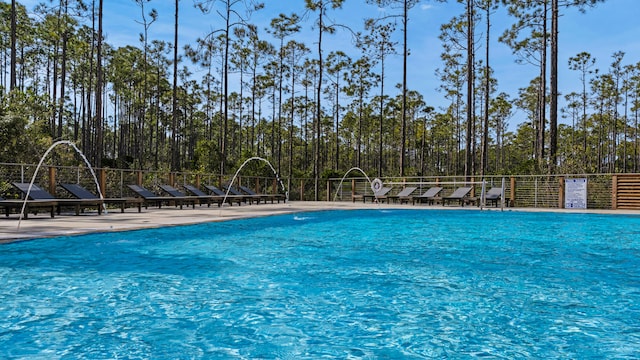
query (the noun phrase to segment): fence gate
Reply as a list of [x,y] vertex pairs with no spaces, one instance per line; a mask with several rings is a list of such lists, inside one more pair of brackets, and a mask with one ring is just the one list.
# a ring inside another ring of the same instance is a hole
[[620,174],[613,176],[612,182],[612,209],[632,209],[636,210],[640,209],[640,174]]

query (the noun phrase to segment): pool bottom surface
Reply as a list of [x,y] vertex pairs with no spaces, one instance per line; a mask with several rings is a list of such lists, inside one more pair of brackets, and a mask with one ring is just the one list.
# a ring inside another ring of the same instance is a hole
[[454,357],[525,358],[634,358],[640,356],[640,265],[638,245],[640,226],[639,217],[578,214],[456,211],[371,210],[308,213],[170,228],[39,240],[0,246],[0,358],[156,358],[177,359],[200,358],[363,358],[431,358]]

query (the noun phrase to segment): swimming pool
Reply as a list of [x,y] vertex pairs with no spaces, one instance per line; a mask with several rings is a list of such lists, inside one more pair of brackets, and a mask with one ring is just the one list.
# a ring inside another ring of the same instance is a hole
[[149,359],[234,358],[256,359],[379,358],[408,359],[458,357],[534,358],[632,358],[640,356],[640,217],[581,214],[420,210],[356,210],[307,213],[169,228],[38,240],[0,245],[0,358],[106,358]]

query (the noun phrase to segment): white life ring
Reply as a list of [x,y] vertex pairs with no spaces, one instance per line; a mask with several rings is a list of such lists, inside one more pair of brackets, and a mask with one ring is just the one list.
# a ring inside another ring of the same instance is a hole
[[375,193],[379,192],[382,188],[383,187],[383,183],[381,179],[377,178],[375,178],[371,183],[371,188],[374,193]]

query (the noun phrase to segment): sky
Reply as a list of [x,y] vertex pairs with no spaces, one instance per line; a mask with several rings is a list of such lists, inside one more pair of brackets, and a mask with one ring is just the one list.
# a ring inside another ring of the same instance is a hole
[[[561,96],[581,89],[579,74],[568,69],[568,59],[583,51],[589,52],[596,60],[596,67],[605,73],[610,67],[613,53],[620,51],[625,53],[623,65],[640,63],[640,23],[636,20],[640,11],[640,0],[607,0],[581,14],[578,10],[563,10],[559,26],[559,89]],[[443,50],[439,38],[440,26],[450,21],[453,17],[464,13],[464,6],[453,0],[444,3],[432,0],[423,0],[410,11],[408,38],[410,55],[408,59],[408,89],[420,92],[424,97],[427,104],[439,110],[449,105],[442,92],[438,92],[439,82],[436,70],[443,67],[440,57]],[[498,92],[506,92],[513,98],[517,96],[518,89],[527,87],[532,79],[537,76],[537,68],[529,64],[516,64],[516,57],[506,45],[500,43],[496,40],[514,21],[501,9],[493,15],[491,33],[491,65],[498,82]],[[143,31],[141,7],[133,0],[105,0],[103,21],[107,43],[116,46],[134,45],[140,47],[139,34]],[[179,4],[179,45],[181,49],[187,44],[195,44],[195,40],[225,25],[216,13],[204,14],[193,5],[193,0],[181,0]],[[345,0],[341,9],[331,10],[327,15],[330,21],[348,26],[356,31],[360,31],[365,18],[375,18],[398,13],[395,9],[383,9],[367,4],[365,0]],[[265,5],[263,9],[253,14],[249,22],[258,26],[261,36],[271,40],[266,30],[271,20],[281,13],[302,15],[306,13],[304,0],[262,0]],[[159,19],[149,27],[149,40],[160,39],[173,42],[174,16],[174,0],[150,0],[145,5],[145,13],[156,8]],[[325,35],[323,50],[325,55],[332,51],[342,50],[355,59],[359,56],[352,42],[352,36],[347,30],[338,30],[334,35]],[[392,87],[402,82],[402,57],[398,55],[388,58],[386,85],[387,93],[395,95],[397,91]],[[311,13],[306,17],[301,33],[295,36],[295,40],[306,43],[313,52],[311,56],[316,57],[317,31],[314,25],[315,14]],[[523,112],[516,112],[509,122],[510,128],[526,120]],[[186,59],[182,65],[188,66],[196,77],[205,72]],[[43,0],[17,0],[30,10]],[[401,42],[397,46],[401,53]],[[402,34],[398,31],[397,40]]]

